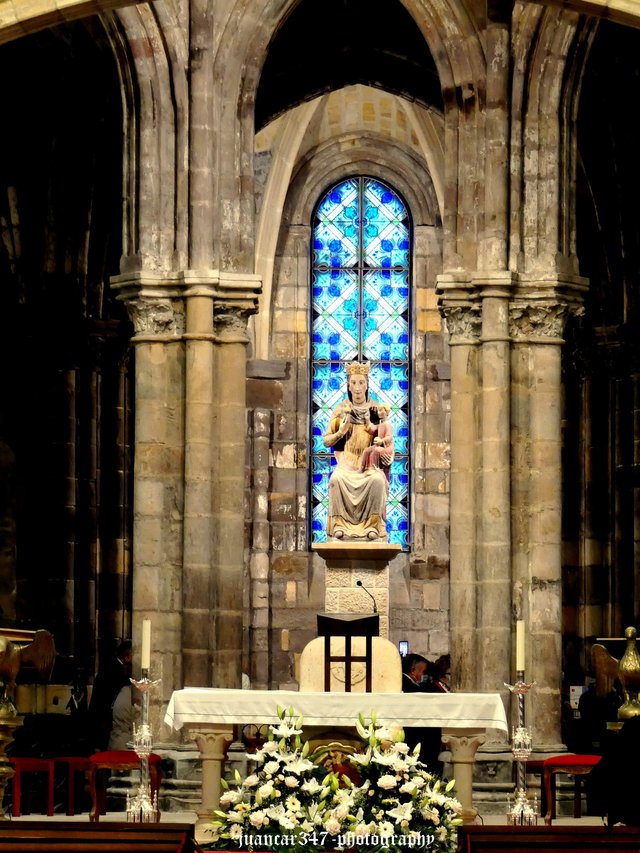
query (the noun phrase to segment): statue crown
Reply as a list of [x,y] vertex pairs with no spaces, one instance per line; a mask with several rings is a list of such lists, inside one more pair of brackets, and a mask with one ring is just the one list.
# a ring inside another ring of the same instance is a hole
[[370,368],[370,364],[366,362],[353,361],[347,364],[346,369],[347,377],[357,374],[368,376]]

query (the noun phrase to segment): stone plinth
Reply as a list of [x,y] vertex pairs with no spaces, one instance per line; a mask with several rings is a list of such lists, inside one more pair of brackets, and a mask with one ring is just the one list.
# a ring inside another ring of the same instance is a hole
[[380,634],[384,637],[388,636],[389,624],[389,564],[402,550],[399,544],[342,541],[313,544],[312,549],[326,561],[325,584],[325,610],[330,613],[366,613],[372,610],[375,602],[376,612],[380,613]]

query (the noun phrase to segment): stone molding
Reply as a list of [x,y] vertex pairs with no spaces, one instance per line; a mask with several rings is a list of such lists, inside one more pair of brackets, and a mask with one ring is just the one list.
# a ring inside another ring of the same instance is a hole
[[481,343],[483,304],[485,299],[502,299],[508,308],[508,335],[506,328],[503,340],[518,343],[537,343],[564,344],[563,332],[569,316],[580,317],[584,312],[582,300],[588,286],[587,279],[575,276],[527,276],[499,270],[468,273],[461,272],[442,274],[437,277],[437,292],[440,297],[440,311],[446,321],[450,337],[450,345],[471,345]]
[[[230,272],[215,270],[183,270],[162,272],[139,271],[112,277],[110,286],[119,291],[117,298],[125,303],[134,326],[133,342],[152,341],[174,341],[178,339],[198,339],[248,343],[247,322],[250,315],[256,313],[261,289],[261,278],[255,274]],[[211,299],[213,315],[212,320],[213,334],[202,333],[193,335],[186,332],[185,313],[185,299],[203,297]]]

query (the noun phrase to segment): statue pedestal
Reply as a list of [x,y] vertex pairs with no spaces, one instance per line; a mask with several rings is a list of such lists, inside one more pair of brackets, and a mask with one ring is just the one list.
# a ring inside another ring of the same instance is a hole
[[322,557],[326,563],[325,580],[325,612],[330,613],[346,613],[365,614],[372,612],[374,599],[380,618],[380,636],[388,637],[389,593],[389,563],[402,552],[401,546],[397,544],[341,540],[314,544],[311,549]]
[[401,545],[397,544],[340,540],[335,540],[330,542],[312,544],[312,550],[318,553],[327,561],[327,565],[345,562],[362,561],[367,564],[373,562],[387,564],[402,551]]

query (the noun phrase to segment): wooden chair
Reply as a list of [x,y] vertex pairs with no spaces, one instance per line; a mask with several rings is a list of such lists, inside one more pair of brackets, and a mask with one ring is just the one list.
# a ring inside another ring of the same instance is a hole
[[[90,815],[90,821],[98,822],[100,814],[106,814],[106,791],[108,774],[100,771],[116,771],[135,770],[140,768],[140,757],[132,750],[113,750],[96,753],[89,758],[89,787],[92,803],[92,809]],[[159,755],[151,753],[149,757],[149,770],[152,801],[155,801],[159,791],[161,775],[160,767],[161,759]],[[156,813],[156,822],[160,819],[159,809]]]

